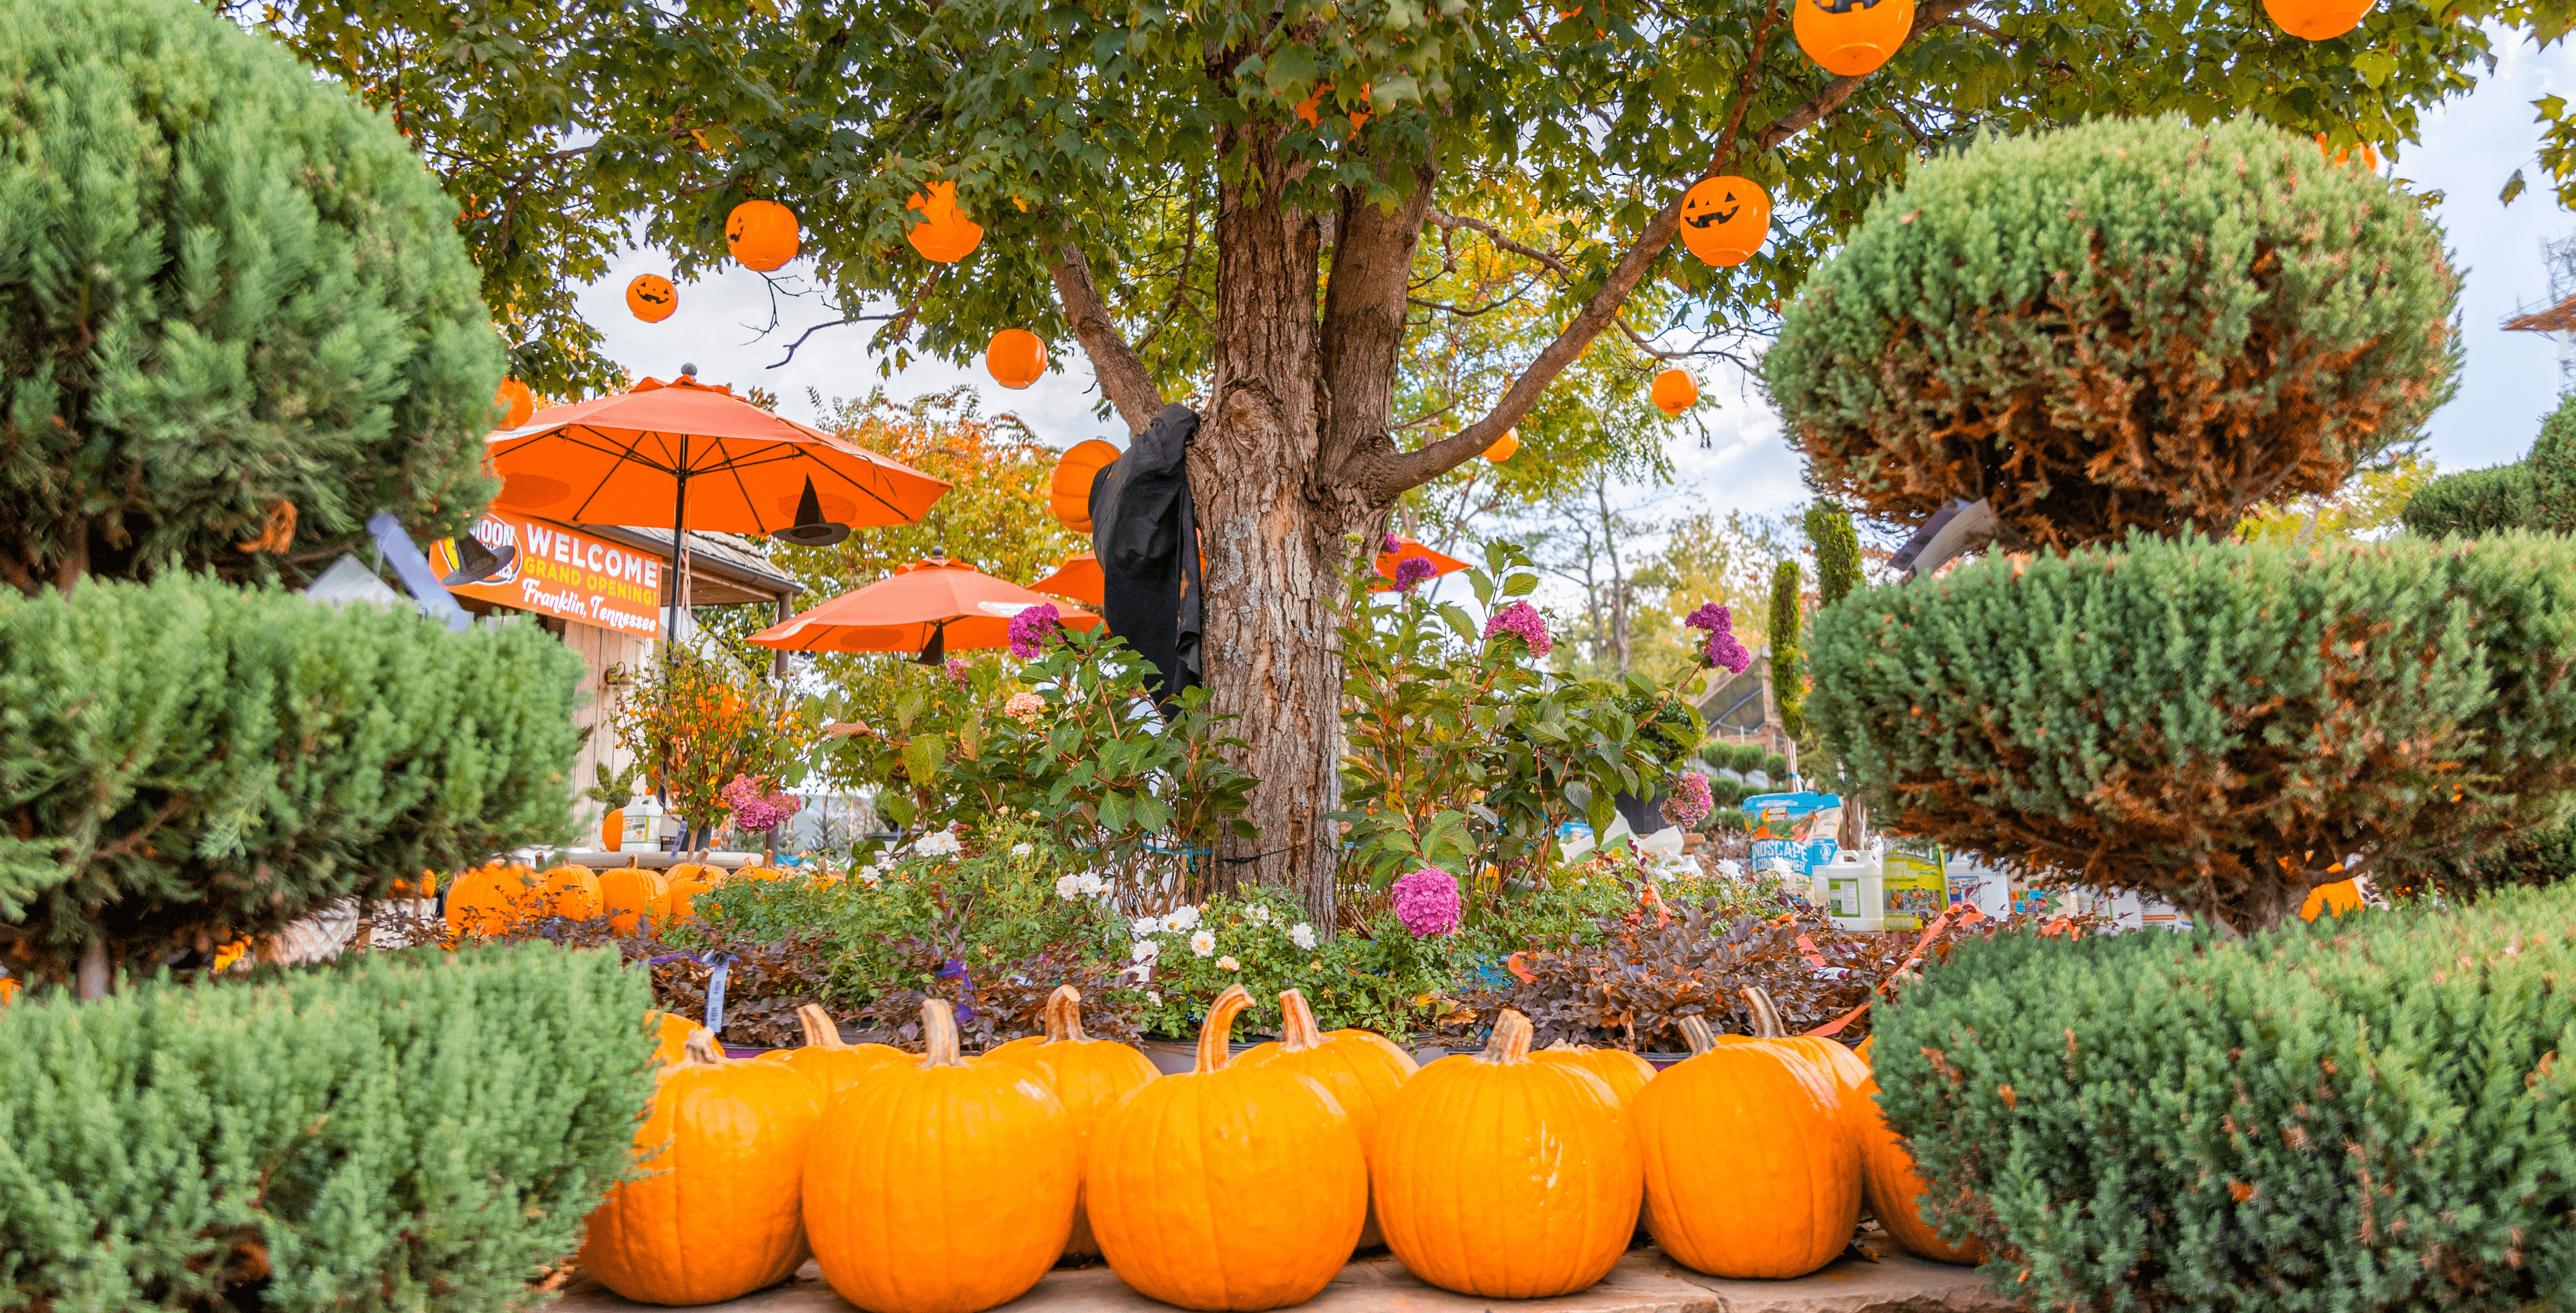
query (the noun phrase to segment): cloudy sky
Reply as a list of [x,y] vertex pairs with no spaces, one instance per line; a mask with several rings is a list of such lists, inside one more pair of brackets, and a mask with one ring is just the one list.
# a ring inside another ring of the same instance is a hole
[[[2468,281],[2462,301],[2467,364],[2458,397],[2431,420],[2429,446],[2443,469],[2471,468],[2518,459],[2556,398],[2558,347],[2540,334],[2501,332],[2500,319],[2549,297],[2540,246],[2544,239],[2576,237],[2576,220],[2538,180],[2533,100],[2576,87],[2576,54],[2564,43],[2543,51],[2518,38],[2499,42],[2499,64],[2472,95],[2429,114],[2422,143],[2402,150],[2394,164],[2395,175],[2445,195],[2437,212]],[[707,381],[773,390],[790,416],[813,418],[807,395],[862,396],[881,383],[903,398],[971,381],[987,394],[987,411],[1014,410],[1048,442],[1061,446],[1094,436],[1124,442],[1116,426],[1093,418],[1089,366],[1079,358],[1022,393],[1004,390],[980,369],[924,363],[888,381],[863,348],[864,328],[819,332],[791,362],[779,367],[784,341],[808,324],[830,318],[817,304],[786,302],[780,318],[790,331],[764,339],[755,330],[771,316],[759,276],[737,269],[684,286],[680,312],[659,325],[642,324],[625,312],[622,288],[636,274],[668,271],[659,254],[637,250],[583,294],[583,311],[606,333],[613,355],[637,374],[671,377],[683,362],[696,363]],[[1632,491],[1639,504],[1775,513],[1804,498],[1796,456],[1782,440],[1777,419],[1739,380],[1719,379],[1709,389],[1711,441],[1679,440],[1673,453],[1679,476],[1673,489]],[[2527,168],[2536,185],[2510,207],[2497,203],[2498,190],[2517,168]]]

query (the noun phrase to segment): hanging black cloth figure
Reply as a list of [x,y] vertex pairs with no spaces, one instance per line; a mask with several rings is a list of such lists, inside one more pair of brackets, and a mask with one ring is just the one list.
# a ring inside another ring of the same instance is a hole
[[1089,496],[1094,553],[1103,576],[1102,615],[1110,632],[1122,638],[1154,668],[1157,702],[1166,702],[1201,682],[1202,584],[1195,518],[1186,465],[1186,445],[1200,422],[1195,411],[1175,403],[1161,410],[1121,457],[1095,474]]

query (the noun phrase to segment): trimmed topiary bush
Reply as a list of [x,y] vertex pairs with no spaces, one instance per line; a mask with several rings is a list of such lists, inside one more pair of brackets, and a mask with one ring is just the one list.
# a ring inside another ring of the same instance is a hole
[[528,1308],[541,1298],[529,1288],[576,1248],[585,1216],[629,1169],[634,1134],[652,1093],[649,981],[610,952],[524,946],[361,956],[344,965],[255,983],[186,987],[157,983],[89,1004],[37,992],[0,1012],[0,1309],[455,1310],[459,1313]]
[[1988,856],[2040,878],[2138,890],[2246,931],[2275,924],[2356,853],[2362,870],[2444,854],[2472,857],[2558,816],[2558,799],[2576,779],[2576,539],[2520,534],[2478,540],[2293,547],[2136,539],[2061,557],[1987,559],[1936,580],[1860,592],[1818,616],[1809,720],[1891,830]]
[[1764,364],[1769,389],[1807,458],[1814,488],[1879,518],[1919,524],[1952,499],[1989,500],[2005,540],[2062,549],[2117,538],[2126,531],[2223,533],[2264,500],[2335,491],[2355,465],[2408,436],[2449,395],[2457,279],[2420,204],[2369,172],[2328,163],[2313,143],[2248,119],[2204,127],[2170,118],[2104,121],[2020,139],[1994,139],[1918,167],[1876,203],[1844,249],[1806,282]]
[[[238,576],[325,563],[381,508],[428,536],[453,533],[487,502],[495,485],[478,468],[504,362],[448,199],[392,125],[276,48],[187,0],[10,0],[0,17],[0,273],[0,579],[25,591],[91,574],[133,577],[177,563]],[[282,502],[299,513],[285,556],[246,553]]]
[[2039,1309],[2185,1309],[2256,1313],[2560,1308],[2576,1281],[2576,1067],[2568,1053],[2576,1012],[2576,887],[2506,892],[2467,909],[2360,912],[2236,941],[2150,932],[2074,943],[2007,934],[1959,945],[1946,964],[1904,988],[1877,1017],[1874,1050],[1880,1104],[1929,1181],[1927,1211],[1948,1239],[1983,1238],[1990,1280]]
[[2545,419],[2532,451],[2520,463],[2441,476],[2417,491],[2399,515],[2408,530],[2428,536],[2490,534],[2519,528],[2562,533],[2576,531],[2576,397],[2570,397]]
[[384,896],[391,882],[429,868],[449,871],[505,848],[558,838],[568,830],[580,658],[534,624],[452,633],[409,612],[333,607],[174,573],[148,584],[100,581],[30,599],[0,589],[0,964],[39,981],[65,978],[94,940],[109,962],[146,974],[179,954],[274,930],[346,894]]

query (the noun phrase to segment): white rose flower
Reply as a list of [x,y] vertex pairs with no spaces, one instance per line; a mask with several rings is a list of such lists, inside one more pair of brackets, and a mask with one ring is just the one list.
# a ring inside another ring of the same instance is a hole
[[1229,956],[1218,958],[1216,965],[1221,969],[1231,972],[1240,972],[1240,965],[1236,958]]
[[873,869],[862,868],[857,874],[857,878],[867,887],[872,890],[881,887],[882,877]]
[[1014,857],[1026,857],[1035,851],[1033,844],[1025,841],[1013,845],[1009,850],[1010,855]]
[[925,834],[913,844],[915,852],[925,855],[947,855],[961,853],[962,846],[954,833],[945,829]]
[[1254,904],[1247,908],[1246,915],[1247,922],[1256,926],[1267,926],[1272,919],[1272,912],[1266,905]]
[[1199,909],[1195,906],[1185,905],[1167,914],[1164,920],[1165,928],[1177,931],[1187,931],[1198,927],[1201,918]]
[[1076,892],[1083,897],[1095,897],[1106,893],[1108,889],[1107,881],[1095,874],[1084,874],[1076,879],[1075,884]]
[[1191,936],[1189,943],[1192,950],[1198,956],[1204,958],[1214,954],[1216,941],[1212,931],[1200,930]]
[[1163,932],[1165,928],[1162,918],[1153,916],[1139,916],[1133,919],[1131,930],[1132,937],[1141,940],[1148,939]]
[[1158,991],[1149,991],[1147,994],[1147,1000],[1150,1007],[1160,1008],[1161,1004],[1161,999]]
[[1159,957],[1160,946],[1158,941],[1146,940],[1135,943],[1131,949],[1131,959],[1138,963],[1151,963]]
[[1079,894],[1079,882],[1076,876],[1068,874],[1059,877],[1054,884],[1055,893],[1059,898],[1069,901],[1076,899]]
[[1289,929],[1288,936],[1293,944],[1301,950],[1312,950],[1318,942],[1318,937],[1310,923],[1298,922]]

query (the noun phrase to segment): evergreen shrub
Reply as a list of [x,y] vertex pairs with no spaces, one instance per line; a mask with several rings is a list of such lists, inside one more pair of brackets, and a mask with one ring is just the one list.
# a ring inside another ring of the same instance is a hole
[[0,306],[0,579],[25,591],[91,574],[135,577],[177,562],[239,575],[266,571],[280,556],[245,553],[281,501],[298,511],[288,572],[327,562],[381,508],[427,536],[453,533],[487,502],[495,485],[478,467],[505,361],[447,197],[394,126],[266,41],[187,0],[12,0],[0,9]]
[[2138,890],[2248,931],[2295,912],[2311,886],[2345,878],[2332,867],[2356,854],[2371,866],[2490,851],[2515,832],[2554,822],[2576,769],[2576,540],[2517,533],[2485,539],[2290,547],[2133,538],[2120,547],[2033,558],[1994,557],[1933,580],[1857,593],[1818,616],[1809,719],[1890,829],[2017,865],[2035,877]]
[[1935,1223],[1953,1241],[1974,1233],[1988,1244],[1990,1280],[2040,1309],[2184,1309],[2273,1313],[2561,1308],[2576,1284],[2576,1074],[2576,990],[2576,886],[2506,892],[2461,911],[2420,907],[2328,917],[2241,940],[2150,932],[2070,943],[2015,934],[1964,944],[1879,1013],[1874,1048],[1880,1104],[1926,1174]]
[[531,1287],[576,1247],[586,1214],[629,1167],[633,1137],[653,1087],[645,973],[623,969],[614,953],[525,946],[358,956],[342,965],[253,982],[183,987],[162,981],[86,1004],[46,990],[0,1009],[0,1013],[0,1310],[502,1310],[536,1304]]
[[1919,524],[1953,499],[1989,500],[2005,540],[2060,549],[2117,538],[2128,529],[2220,535],[2258,502],[2335,491],[2356,464],[2406,438],[2450,394],[2457,278],[2419,202],[2370,172],[2328,162],[2313,142],[2247,118],[2205,127],[2169,118],[2102,121],[2021,138],[1990,140],[1916,168],[1877,201],[1841,252],[1815,272],[1787,313],[1765,375],[1819,491],[1878,518]]
[[0,589],[0,963],[39,981],[66,977],[95,936],[112,962],[144,975],[182,953],[273,930],[344,895],[384,896],[392,882],[428,869],[453,870],[505,848],[557,838],[568,831],[580,659],[532,623],[452,633],[413,614],[356,605],[341,611],[291,595],[174,573],[147,584],[105,580],[29,599]]
[[2419,489],[2399,514],[2409,531],[2429,536],[2489,534],[2519,528],[2555,532],[2576,532],[2576,396],[2570,396],[2544,419],[2538,438],[2524,460],[2513,464],[2440,476]]

